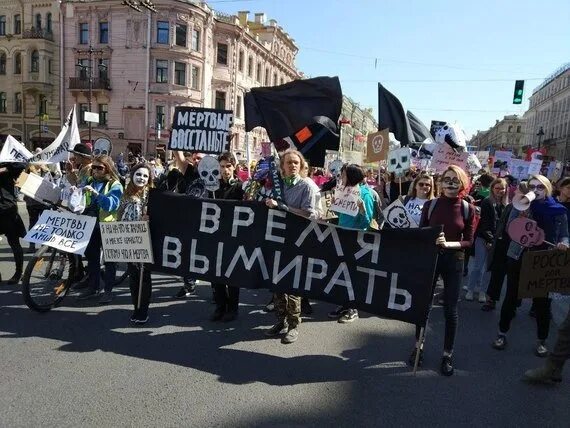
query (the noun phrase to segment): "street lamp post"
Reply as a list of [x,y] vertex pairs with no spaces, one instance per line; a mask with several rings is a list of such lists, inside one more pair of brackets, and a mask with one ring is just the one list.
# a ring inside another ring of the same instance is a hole
[[536,135],[537,135],[539,139],[538,142],[538,150],[540,150],[541,146],[541,142],[542,138],[544,135],[544,131],[542,126],[540,126],[538,131]]

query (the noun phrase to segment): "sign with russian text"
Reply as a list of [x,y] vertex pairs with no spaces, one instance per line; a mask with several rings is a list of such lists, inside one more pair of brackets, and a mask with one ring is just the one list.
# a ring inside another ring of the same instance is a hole
[[528,251],[523,255],[520,275],[518,296],[519,298],[530,297],[547,297],[548,292],[554,292],[564,294],[570,294],[570,250],[563,251],[559,250],[546,250],[544,251]]
[[321,194],[320,200],[321,206],[322,218],[326,220],[332,219],[338,217],[332,209],[332,203],[334,195],[334,191],[327,191],[319,193]]
[[0,162],[18,162],[25,163],[33,156],[31,152],[27,150],[25,146],[10,135],[8,135],[0,153]]
[[337,185],[334,192],[334,196],[331,202],[331,210],[337,213],[343,213],[352,216],[356,216],[359,210],[357,203],[360,198],[360,190],[358,186],[347,186]]
[[229,151],[230,147],[230,138],[229,140],[230,129],[233,123],[233,112],[229,110],[223,110],[192,107],[176,107],[169,142],[169,149],[174,150],[218,155]]
[[[437,261],[438,247],[434,244],[441,228],[397,229],[372,232],[347,229],[323,222],[313,221],[286,211],[268,208],[261,202],[197,199],[167,192],[151,191],[149,199],[150,225],[155,264],[152,269],[179,276],[189,276],[206,281],[256,289],[265,288],[275,292],[293,294],[337,304],[346,304],[369,313],[410,323],[425,325],[432,294],[431,288]],[[422,254],[414,259],[413,269],[410,268],[410,254]]]
[[104,262],[153,263],[152,249],[150,238],[150,230],[147,221],[133,221],[131,222],[112,222],[100,223],[101,234],[103,249]]
[[28,242],[37,244],[46,245],[68,253],[83,255],[88,244],[96,222],[96,217],[85,216],[51,210],[45,210],[40,217],[36,224],[31,228],[23,239]]
[[437,144],[431,161],[430,168],[434,170],[438,173],[444,172],[448,166],[453,165],[461,167],[464,171],[468,171],[468,167],[467,163],[469,155],[469,152],[463,152],[455,151],[452,147],[447,144]]

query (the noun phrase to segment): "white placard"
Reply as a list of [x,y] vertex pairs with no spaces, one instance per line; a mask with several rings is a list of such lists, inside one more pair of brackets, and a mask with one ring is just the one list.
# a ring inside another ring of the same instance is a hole
[[27,150],[25,146],[10,135],[8,135],[0,153],[0,162],[21,162],[25,163],[32,157],[32,153],[28,150]]
[[99,123],[99,114],[97,113],[84,111],[84,119],[86,122]]
[[45,210],[40,217],[36,224],[31,228],[23,239],[28,242],[45,245],[70,253],[83,255],[88,244],[96,222],[96,217],[85,216],[51,210]]
[[382,211],[386,222],[392,227],[395,228],[417,228],[418,226],[410,214],[405,208],[401,200],[399,198]]
[[511,165],[510,172],[513,177],[519,181],[526,180],[528,177],[529,173],[530,161],[526,161],[521,159],[511,159]]
[[467,161],[469,156],[469,152],[457,152],[452,147],[447,144],[438,144],[435,149],[433,155],[430,166],[435,172],[440,173],[444,172],[448,166],[453,165],[461,167],[466,172],[468,169]]
[[338,217],[332,210],[333,191],[327,191],[325,192],[320,192],[321,198],[320,196],[321,212],[323,213],[322,218],[327,220]]
[[540,175],[541,173],[543,161],[540,159],[533,159],[530,163],[528,171],[528,175]]
[[486,167],[487,167],[489,158],[489,151],[477,151],[476,154],[477,158],[479,159],[480,163]]
[[491,170],[494,174],[498,174],[501,171],[509,171],[511,166],[512,157],[512,153],[509,151],[496,151],[494,155],[495,160],[493,166]]
[[105,262],[153,263],[153,258],[149,226],[147,221],[134,221],[132,222],[114,222],[100,223],[100,227],[103,247],[103,254]]
[[60,200],[61,191],[58,186],[57,186],[48,179],[32,173],[29,173],[20,190],[23,194],[31,198],[40,202],[48,201],[55,204]]
[[363,154],[362,152],[354,151],[346,151],[342,152],[342,157],[347,164],[353,164],[362,165],[363,163]]
[[357,204],[357,203],[360,198],[360,190],[358,186],[351,187],[349,186],[345,187],[341,185],[335,188],[334,197],[330,209],[335,212],[340,213],[346,214],[352,216],[356,216],[359,210]]

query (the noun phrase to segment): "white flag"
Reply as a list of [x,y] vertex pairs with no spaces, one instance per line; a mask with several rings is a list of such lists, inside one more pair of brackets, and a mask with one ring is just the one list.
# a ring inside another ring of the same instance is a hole
[[0,153],[0,162],[26,162],[32,157],[32,153],[27,150],[25,146],[9,134]]
[[63,126],[59,134],[51,144],[39,153],[33,156],[30,160],[31,163],[53,164],[67,160],[69,156],[69,150],[72,150],[80,141],[80,137],[77,124],[76,115],[76,107],[74,106],[69,113]]

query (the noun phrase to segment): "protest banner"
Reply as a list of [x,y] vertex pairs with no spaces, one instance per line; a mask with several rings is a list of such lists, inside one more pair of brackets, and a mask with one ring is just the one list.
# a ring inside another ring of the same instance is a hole
[[488,166],[489,160],[489,151],[479,151],[475,152],[475,154],[477,157],[482,166],[482,167],[486,168]]
[[543,251],[527,251],[523,256],[519,283],[518,298],[531,297],[547,297],[547,293],[554,292],[564,294],[570,294],[570,250],[563,251],[559,250],[547,250]]
[[358,151],[343,151],[342,153],[342,157],[345,163],[349,164],[353,164],[362,165],[363,163],[363,153]]
[[25,146],[10,135],[8,135],[0,153],[0,162],[21,162],[25,163],[33,156],[31,152],[27,150]]
[[88,244],[95,225],[96,217],[78,215],[50,210],[45,210],[40,217],[36,224],[31,228],[23,239],[28,242],[38,244],[45,245],[70,253],[83,255]]
[[341,213],[346,214],[352,216],[356,216],[358,213],[358,208],[357,203],[360,198],[360,190],[358,186],[343,186],[338,183],[334,192],[334,196],[332,200],[331,210],[337,213]]
[[229,110],[210,109],[194,107],[176,107],[173,118],[172,130],[170,136],[168,149],[218,155],[230,150],[230,142],[229,137],[230,129],[233,123],[233,112]]
[[431,161],[430,168],[436,172],[441,173],[446,170],[449,165],[455,165],[460,167],[467,172],[468,168],[467,161],[469,156],[469,152],[461,152],[455,151],[452,147],[447,144],[438,144],[434,150],[433,156]]
[[368,134],[367,141],[366,162],[377,162],[388,159],[387,157],[389,146],[389,129],[387,128],[375,133]]
[[528,179],[529,172],[528,174],[530,163],[531,162],[520,159],[511,159],[511,165],[510,172],[512,176],[516,179],[520,181]]
[[30,163],[55,164],[68,160],[69,155],[69,151],[73,149],[75,145],[81,142],[76,117],[76,107],[74,105],[67,117],[65,122],[60,132],[54,141],[47,147],[40,152],[32,156],[29,160]]
[[144,221],[133,221],[131,222],[112,222],[100,223],[103,251],[104,262],[148,263],[153,263],[153,259],[148,222]]
[[33,173],[27,173],[23,172],[18,178],[17,184],[21,185],[20,191],[25,195],[39,202],[50,202],[55,204],[60,200],[61,192],[60,188],[46,178],[45,178]]
[[509,171],[511,167],[512,156],[512,152],[508,151],[495,151],[494,158],[494,163],[490,171],[495,174],[500,174],[501,171]]
[[338,217],[332,209],[332,202],[334,195],[333,191],[326,191],[320,193],[321,197],[320,196],[321,210],[323,216],[322,218],[326,220]]
[[[370,313],[415,324],[425,325],[432,294],[431,290],[439,248],[434,243],[442,227],[372,232],[347,229],[330,224],[310,220],[285,211],[267,208],[263,203],[240,201],[195,199],[182,195],[165,192],[151,191],[149,199],[150,224],[153,252],[155,259],[154,270],[180,276],[188,276],[212,282],[250,288],[266,288],[276,292],[299,295],[336,304],[346,304]],[[422,254],[414,260],[412,270],[410,264],[410,254]]]
[[534,159],[530,161],[528,171],[528,175],[537,175],[541,174],[542,167],[543,163],[542,159]]
[[467,170],[466,171],[472,174],[477,174],[482,168],[482,164],[474,153],[469,153],[468,156],[466,164],[467,168]]
[[[386,221],[391,227],[396,228],[417,228],[418,224],[414,220],[412,216],[406,209],[400,199],[396,199],[393,203],[383,210],[383,215]],[[419,209],[419,207],[415,209]],[[421,216],[421,209],[420,214]]]

